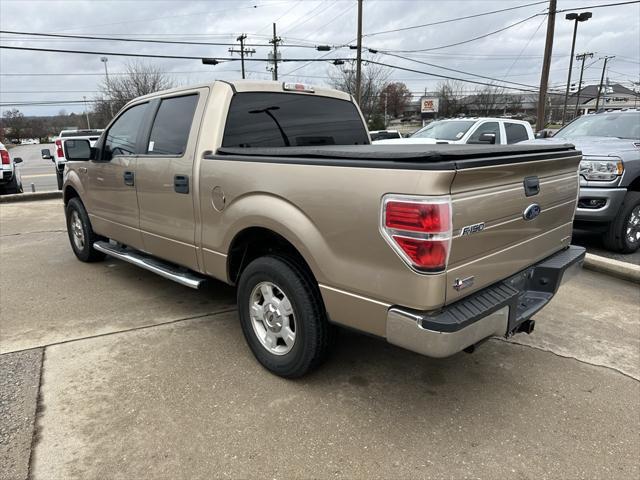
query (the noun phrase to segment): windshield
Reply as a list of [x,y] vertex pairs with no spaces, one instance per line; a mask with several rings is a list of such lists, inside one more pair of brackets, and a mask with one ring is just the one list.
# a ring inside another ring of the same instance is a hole
[[413,134],[411,138],[428,138],[444,140],[460,140],[464,135],[475,122],[476,121],[461,120],[459,121],[439,121],[433,122],[428,125],[414,134]]
[[585,115],[578,118],[568,125],[556,133],[555,137],[570,139],[577,137],[612,137],[630,139],[640,139],[640,112],[610,112],[606,113]]

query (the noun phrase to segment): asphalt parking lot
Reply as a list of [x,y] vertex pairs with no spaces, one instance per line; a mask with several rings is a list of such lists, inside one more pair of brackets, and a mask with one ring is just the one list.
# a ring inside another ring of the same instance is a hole
[[111,258],[96,264],[78,263],[68,245],[60,200],[0,204],[0,479],[197,478],[564,478],[638,478],[640,472],[640,293],[639,286],[586,270],[563,288],[549,306],[538,315],[534,335],[490,340],[471,355],[462,353],[446,360],[428,359],[352,332],[342,331],[331,359],[317,373],[296,381],[287,381],[269,374],[256,363],[244,343],[234,308],[234,290],[218,282],[196,292]]
[[32,184],[36,192],[57,190],[57,185],[53,162],[50,160],[43,160],[41,157],[41,149],[47,148],[53,153],[55,153],[55,144],[36,144],[32,145],[18,145],[11,148],[10,152],[13,157],[21,157],[24,163],[17,165],[21,172],[24,192],[32,192]]

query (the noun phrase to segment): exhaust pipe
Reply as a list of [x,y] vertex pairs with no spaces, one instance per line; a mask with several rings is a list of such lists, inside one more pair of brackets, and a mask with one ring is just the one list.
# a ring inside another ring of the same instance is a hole
[[531,334],[534,330],[535,326],[535,321],[533,320],[526,320],[518,327],[517,332],[522,332],[527,334]]

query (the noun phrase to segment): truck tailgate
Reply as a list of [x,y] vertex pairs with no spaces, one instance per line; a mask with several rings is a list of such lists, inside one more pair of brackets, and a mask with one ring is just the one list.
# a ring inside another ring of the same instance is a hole
[[465,168],[462,162],[451,184],[453,237],[447,272],[446,304],[451,303],[471,293],[505,278],[548,256],[570,244],[573,219],[578,191],[578,166],[582,155],[574,150],[550,155],[545,159],[511,163],[495,163]]

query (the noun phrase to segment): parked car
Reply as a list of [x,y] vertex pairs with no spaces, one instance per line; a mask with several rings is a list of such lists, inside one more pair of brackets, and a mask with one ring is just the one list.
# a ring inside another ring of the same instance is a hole
[[20,172],[20,169],[16,168],[16,164],[22,163],[22,158],[12,158],[9,152],[4,145],[0,143],[1,176],[0,181],[0,194],[11,194],[22,193],[23,189]]
[[211,277],[236,286],[241,328],[254,355],[265,368],[284,377],[298,377],[321,363],[327,352],[334,323],[386,338],[388,342],[429,356],[444,357],[474,346],[492,335],[508,336],[534,330],[532,316],[551,300],[562,280],[581,267],[585,249],[570,246],[573,216],[577,199],[579,154],[571,145],[471,146],[370,145],[364,120],[350,94],[298,84],[253,81],[217,82],[201,86],[175,89],[136,98],[121,110],[92,149],[87,139],[68,139],[63,142],[68,161],[64,175],[63,195],[70,246],[79,260],[92,263],[110,255],[196,289]]
[[403,138],[399,131],[395,130],[376,130],[368,132],[372,141],[388,139],[392,139]]
[[379,140],[373,143],[380,144],[511,144],[534,139],[534,134],[530,124],[525,121],[511,119],[482,117],[480,118],[460,118],[439,120],[430,123],[407,138],[388,140]]
[[65,157],[64,144],[64,140],[69,138],[82,139],[87,139],[93,147],[103,130],[101,129],[90,130],[86,129],[84,130],[62,130],[58,137],[54,141],[56,148],[56,152],[55,156],[52,155],[49,149],[42,149],[41,152],[42,158],[46,160],[51,160],[54,162],[57,180],[57,185],[59,190],[62,190],[64,166],[67,160]]
[[637,251],[640,246],[640,109],[628,109],[619,111],[603,111],[579,117],[558,131],[552,139],[543,140],[543,142],[572,143],[583,153],[583,159],[580,165],[580,195],[574,223],[577,228],[601,233],[605,246],[612,251],[630,253]]

